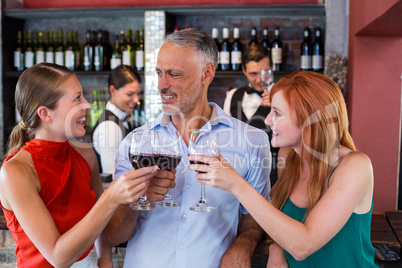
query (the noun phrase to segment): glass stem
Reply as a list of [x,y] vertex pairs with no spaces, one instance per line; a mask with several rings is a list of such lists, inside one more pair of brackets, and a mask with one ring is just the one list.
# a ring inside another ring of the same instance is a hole
[[171,197],[169,189],[166,195],[165,196],[166,201],[167,200],[171,200]]
[[146,195],[144,195],[140,197],[139,203],[144,204],[149,204],[148,200],[147,199]]
[[207,202],[205,194],[205,184],[201,184],[201,197],[199,203],[202,204],[206,204]]

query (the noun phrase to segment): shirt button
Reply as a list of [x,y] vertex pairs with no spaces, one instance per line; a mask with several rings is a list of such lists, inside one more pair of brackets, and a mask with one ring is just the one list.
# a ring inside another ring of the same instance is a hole
[[190,185],[188,184],[187,183],[185,187],[188,189],[190,188]]
[[187,219],[188,215],[186,214],[185,213],[182,217],[185,219]]
[[185,247],[182,245],[180,245],[179,248],[182,249]]

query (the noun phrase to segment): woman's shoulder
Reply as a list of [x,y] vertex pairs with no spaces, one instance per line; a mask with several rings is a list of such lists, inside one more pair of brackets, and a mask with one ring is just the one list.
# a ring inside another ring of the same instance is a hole
[[370,158],[364,153],[359,151],[353,151],[349,150],[348,152],[344,152],[340,154],[340,157],[338,162],[334,169],[333,177],[338,177],[347,179],[354,178],[354,180],[358,180],[360,177],[360,180],[365,181],[373,180],[373,170]]

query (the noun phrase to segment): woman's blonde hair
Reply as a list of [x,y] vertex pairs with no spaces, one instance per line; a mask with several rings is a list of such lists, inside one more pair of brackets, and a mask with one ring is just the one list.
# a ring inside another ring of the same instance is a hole
[[47,63],[41,63],[31,67],[23,72],[19,78],[16,86],[15,97],[15,105],[21,119],[12,130],[7,147],[8,148],[6,156],[19,150],[25,143],[34,138],[34,130],[39,126],[41,121],[38,115],[37,110],[40,106],[44,106],[50,109],[55,109],[58,101],[64,93],[60,90],[61,85],[70,77],[74,75],[72,71],[63,66]]
[[349,125],[345,101],[340,88],[331,79],[324,75],[315,72],[305,71],[299,71],[290,74],[279,80],[272,88],[270,99],[281,90],[285,99],[295,116],[291,119],[302,129],[302,146],[300,156],[293,150],[287,155],[284,168],[276,183],[270,193],[272,204],[277,208],[281,209],[290,195],[303,171],[302,161],[308,163],[308,173],[310,177],[308,184],[308,195],[309,199],[308,212],[315,206],[321,197],[324,184],[326,183],[330,172],[337,161],[337,156],[334,151],[341,147],[345,147],[355,151],[356,149],[349,132]]

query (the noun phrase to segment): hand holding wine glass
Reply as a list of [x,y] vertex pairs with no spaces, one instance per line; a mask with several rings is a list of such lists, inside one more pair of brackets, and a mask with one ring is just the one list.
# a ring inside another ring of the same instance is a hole
[[[174,171],[179,164],[181,160],[182,152],[182,147],[181,145],[182,139],[179,131],[175,130],[176,131],[166,131],[162,130],[156,132],[158,137],[158,151],[159,155],[158,164],[159,168],[162,170]],[[172,198],[168,189],[168,193],[165,195],[165,199],[158,204],[164,207],[173,207],[180,206],[180,203],[172,199]]]
[[[219,139],[218,133],[216,132],[205,130],[199,130],[197,131],[192,131],[190,138],[188,151],[189,155],[193,155],[197,154],[201,155],[205,155],[218,158],[220,156]],[[191,207],[190,206],[190,210],[197,212],[212,212],[216,210],[214,207],[209,205],[206,198],[205,185],[201,183],[201,195],[198,203]],[[199,161],[191,161],[190,164],[204,164],[209,165]]]
[[274,76],[273,72],[270,68],[268,69],[264,69],[260,71],[260,83],[263,88],[264,88],[264,92],[269,91],[270,91],[270,86],[273,84],[274,80]]
[[[158,145],[156,132],[152,131],[139,130],[133,132],[130,146],[129,151],[129,158],[132,165],[135,169],[138,169],[146,167],[155,166],[158,162],[158,156],[157,147]],[[156,205],[148,201],[146,195],[143,195],[138,202],[130,204],[130,208],[134,210],[147,211],[154,209]]]

